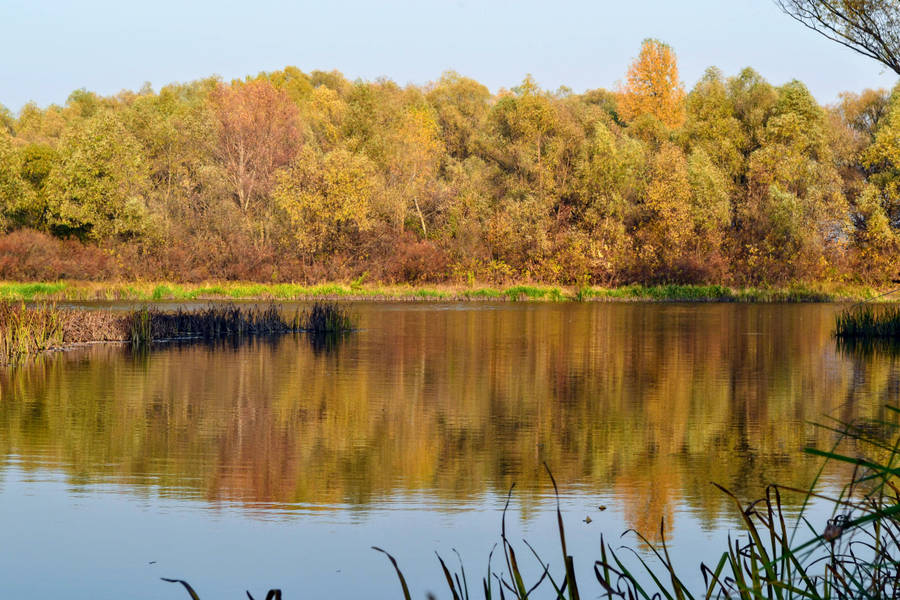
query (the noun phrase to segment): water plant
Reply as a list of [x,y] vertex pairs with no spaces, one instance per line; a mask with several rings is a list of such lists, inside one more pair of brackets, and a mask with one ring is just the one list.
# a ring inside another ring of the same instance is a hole
[[[161,578],[162,581],[181,584],[185,589],[192,600],[201,600],[198,594],[188,582],[180,579]],[[282,597],[282,593],[280,589],[270,589],[265,596],[265,600],[281,600]],[[254,596],[248,591],[245,592],[250,600],[255,600]]]
[[241,307],[233,305],[214,305],[198,310],[163,311],[145,306],[129,311],[84,310],[60,309],[52,305],[28,306],[0,301],[0,365],[15,363],[27,356],[80,343],[105,341],[130,342],[134,346],[145,347],[155,341],[185,339],[213,339],[230,338],[239,339],[250,336],[279,334],[301,330],[307,326],[326,327],[323,331],[346,331],[350,318],[343,309],[313,306],[313,320],[304,322],[299,310],[288,320],[274,305],[263,307]]
[[[650,551],[651,560],[627,546],[624,550],[635,559],[631,560],[601,536],[600,558],[594,562],[593,571],[604,597],[626,600],[725,598],[780,600],[850,598],[897,598],[900,593],[900,490],[895,482],[900,473],[900,436],[896,436],[899,410],[889,405],[886,410],[894,420],[834,421],[823,426],[837,434],[835,445],[829,450],[807,449],[808,453],[842,463],[849,463],[855,468],[849,481],[835,497],[814,492],[814,486],[805,491],[774,485],[767,486],[764,497],[746,504],[723,486],[715,486],[732,501],[743,527],[742,535],[728,537],[727,546],[713,566],[699,565],[704,583],[701,589],[690,589],[672,563],[661,523],[661,541],[657,546],[638,532],[637,537]],[[487,574],[481,583],[484,599],[505,598],[507,593],[518,600],[533,598],[539,589],[557,600],[579,600],[580,594],[572,557],[567,551],[564,526],[555,479],[547,468],[557,499],[557,519],[564,570],[554,577],[548,564],[527,541],[522,541],[539,564],[530,587],[514,548],[506,535],[505,519],[509,496],[501,520],[501,545],[506,569],[494,572],[491,565],[494,550],[489,554]],[[461,563],[459,573],[451,572],[442,558],[437,556],[453,600],[469,600],[471,596]],[[804,514],[812,498],[824,499],[832,505],[832,514],[822,528]],[[805,495],[799,516],[789,520],[782,505],[782,490]],[[397,573],[405,600],[411,600],[410,591],[397,561],[383,549],[374,548],[388,556]],[[808,538],[801,543],[794,543],[800,534]],[[849,442],[850,452],[838,449]]]
[[25,356],[50,349],[61,344],[63,336],[63,322],[58,311],[53,307],[49,306],[26,308],[24,303],[16,303],[0,302],[0,364],[9,364],[17,362]]
[[835,336],[842,339],[859,338],[880,338],[900,340],[900,306],[888,306],[877,310],[870,305],[866,304],[849,309],[839,314],[836,318]]
[[311,307],[300,314],[296,323],[298,329],[318,334],[347,332],[355,329],[355,319],[348,310],[333,302],[315,302]]

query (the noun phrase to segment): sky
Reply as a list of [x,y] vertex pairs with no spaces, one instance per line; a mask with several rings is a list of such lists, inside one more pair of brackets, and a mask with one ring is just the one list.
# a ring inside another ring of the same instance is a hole
[[137,90],[147,81],[156,89],[168,83],[219,75],[226,80],[294,65],[304,71],[337,69],[351,79],[389,78],[401,84],[426,84],[450,69],[478,80],[494,91],[515,86],[530,72],[545,90],[566,86],[577,92],[600,87],[615,88],[646,37],[657,38],[671,45],[677,53],[682,81],[690,90],[708,66],[717,66],[729,76],[750,65],[774,85],[801,79],[821,103],[833,103],[841,91],[894,86],[897,76],[879,64],[816,34],[782,13],[772,0],[517,0],[341,0],[297,1],[161,0],[138,2],[123,0],[0,0],[0,102],[15,112],[30,100],[41,106],[64,103],[70,92],[81,87],[107,96],[124,89]]

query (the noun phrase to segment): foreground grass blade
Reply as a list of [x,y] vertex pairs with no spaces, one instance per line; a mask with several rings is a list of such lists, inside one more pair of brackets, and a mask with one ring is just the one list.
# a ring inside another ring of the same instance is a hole
[[[265,600],[282,600],[282,594],[280,589],[270,589],[266,595]],[[255,600],[249,591],[246,591],[247,597],[248,595],[249,600]]]
[[456,588],[453,578],[450,572],[445,563],[439,554],[435,553],[439,561],[446,579],[449,588],[452,594],[453,600],[461,600]]
[[394,567],[401,584],[405,600],[411,600],[409,589],[405,579],[394,557],[386,551],[378,547],[372,546],[373,549],[386,555]]
[[556,502],[557,518],[557,522],[562,552],[563,561],[565,566],[566,574],[566,582],[570,600],[580,600],[576,579],[574,567],[574,559],[568,554],[567,549],[564,526],[562,518],[557,484],[548,465],[544,461],[544,465],[553,486]]
[[194,600],[200,600],[199,597],[192,587],[186,581],[177,579],[161,578],[164,581],[172,583],[179,583],[184,586],[190,596]]

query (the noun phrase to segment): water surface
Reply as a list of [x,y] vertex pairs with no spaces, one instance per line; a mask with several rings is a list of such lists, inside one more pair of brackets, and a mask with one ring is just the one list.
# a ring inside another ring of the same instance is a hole
[[[24,367],[0,370],[0,597],[133,598],[183,598],[184,591],[159,581],[160,576],[189,579],[204,598],[241,598],[244,588],[262,596],[269,587],[282,587],[287,597],[397,597],[400,588],[386,559],[369,548],[377,544],[396,554],[418,598],[428,590],[444,593],[434,551],[460,550],[473,583],[482,578],[510,485],[516,484],[508,519],[512,539],[528,538],[549,559],[556,559],[555,502],[543,464],[548,463],[560,484],[570,546],[589,593],[597,592],[590,570],[602,534],[612,538],[631,526],[657,539],[661,528],[691,573],[699,558],[715,560],[717,542],[738,525],[731,507],[710,482],[715,481],[750,499],[772,482],[805,487],[820,465],[802,454],[804,446],[828,446],[833,437],[808,422],[879,415],[884,403],[900,403],[900,361],[894,356],[840,352],[831,337],[835,305],[645,304],[353,304],[362,330],[336,340],[315,340],[301,334],[240,344],[165,344],[138,354],[123,346],[99,345],[49,355]],[[825,480],[838,483],[847,473],[832,469]]]

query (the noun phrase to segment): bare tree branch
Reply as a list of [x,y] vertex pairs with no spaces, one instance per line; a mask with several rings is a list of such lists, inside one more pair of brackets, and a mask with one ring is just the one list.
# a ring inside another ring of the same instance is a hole
[[776,4],[787,14],[804,25],[831,40],[841,44],[863,55],[878,61],[900,75],[900,0],[775,0]]

